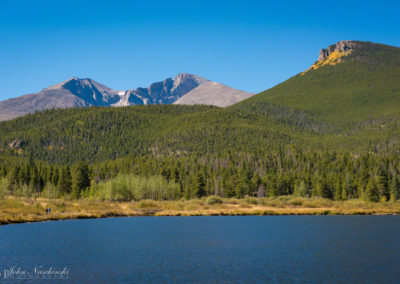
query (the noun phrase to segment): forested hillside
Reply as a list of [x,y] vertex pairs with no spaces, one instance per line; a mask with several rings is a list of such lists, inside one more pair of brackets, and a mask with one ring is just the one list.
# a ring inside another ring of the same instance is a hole
[[[196,154],[201,155],[231,151],[241,151],[248,152],[269,147],[277,148],[280,144],[290,144],[296,139],[301,140],[299,132],[285,123],[280,123],[267,117],[225,110],[221,108],[202,106],[156,105],[150,106],[122,107],[117,109],[104,107],[95,108],[56,110],[45,111],[0,124],[1,140],[1,146],[5,154],[18,155],[27,155],[32,153],[34,157],[45,161],[64,164],[70,164],[80,161],[97,162],[132,155],[171,155],[175,156]],[[8,144],[16,140],[22,140],[24,146],[11,148]]]
[[327,130],[343,133],[355,129],[369,129],[381,124],[399,120],[400,114],[400,48],[367,42],[352,42],[350,51],[347,55],[343,55],[335,60],[325,57],[325,65],[316,63],[308,70],[295,76],[280,84],[232,107],[236,109],[245,109],[252,110],[256,108],[261,112],[260,105],[267,105],[272,104],[284,107],[289,107],[308,112],[321,123],[328,125]]
[[[107,198],[114,200],[128,200],[142,198],[170,199],[199,197],[216,194],[223,197],[268,196],[295,194],[301,196],[318,196],[339,200],[361,198],[370,201],[397,200],[400,196],[399,174],[400,170],[399,136],[400,108],[400,48],[364,42],[341,42],[322,52],[323,56],[308,70],[267,91],[227,108],[202,106],[160,105],[113,108],[97,107],[44,111],[0,123],[0,170],[3,190],[17,194]],[[156,194],[131,192],[133,178],[138,184],[149,183]]]

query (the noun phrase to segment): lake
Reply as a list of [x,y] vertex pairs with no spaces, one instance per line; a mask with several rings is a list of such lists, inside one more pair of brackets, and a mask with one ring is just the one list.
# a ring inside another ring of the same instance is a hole
[[[251,283],[400,283],[400,216],[222,216],[218,217],[135,217],[58,221],[0,226],[0,261],[1,283],[21,283],[23,280],[4,280],[5,275],[23,278],[44,277],[63,277],[69,280],[46,280],[45,283]],[[40,283],[44,280],[32,280],[28,283]]]

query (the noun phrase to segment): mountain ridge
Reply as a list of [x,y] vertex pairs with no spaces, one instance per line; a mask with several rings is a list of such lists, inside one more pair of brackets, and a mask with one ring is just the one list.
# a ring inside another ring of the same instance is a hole
[[[61,108],[99,106],[108,106],[112,107],[153,104],[172,104],[193,90],[212,81],[197,75],[185,73],[180,73],[174,78],[168,78],[164,80],[150,84],[147,88],[139,87],[135,89],[121,90],[114,90],[104,85],[89,78],[80,79],[76,77],[71,78],[43,89],[39,92],[25,95],[0,102],[0,120],[7,120],[30,113],[46,109]],[[224,93],[232,93],[232,88],[216,82],[212,82],[221,87],[218,89],[203,89],[196,92],[197,97],[191,99],[190,104],[203,104],[221,106],[227,106],[252,95],[243,91],[238,91],[241,95],[236,95],[228,96]],[[219,96],[223,96],[223,99],[218,99]],[[211,96],[207,93],[214,92]]]

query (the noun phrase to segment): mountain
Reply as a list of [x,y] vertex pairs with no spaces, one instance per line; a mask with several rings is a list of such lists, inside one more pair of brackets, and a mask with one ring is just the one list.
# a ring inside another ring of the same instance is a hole
[[383,130],[382,125],[386,125],[390,122],[399,121],[400,117],[400,48],[376,43],[356,41],[340,41],[320,51],[318,59],[308,70],[297,75],[278,85],[232,107],[236,109],[249,109],[264,112],[263,107],[268,108],[272,106],[295,109],[306,113],[321,125],[325,125],[330,131],[342,132],[349,130],[359,132],[367,129],[374,130],[378,129]]
[[[186,100],[189,104],[202,104],[222,106],[228,106],[252,95],[251,94],[236,90],[193,74],[182,73],[177,75],[174,79],[169,78],[161,82],[152,83],[148,88],[139,88],[122,91],[114,90],[91,79],[80,79],[75,77],[42,90],[39,93],[26,95],[0,102],[0,120],[7,120],[30,113],[46,109],[97,106],[121,106],[155,104],[170,104],[175,102],[189,94],[190,98]],[[184,101],[179,104],[186,104]],[[212,88],[205,86],[215,86]]]
[[225,107],[232,105],[240,101],[248,98],[254,95],[240,90],[234,89],[225,85],[215,82],[208,81],[190,91],[180,98],[173,103],[176,104],[193,105],[197,104],[212,105],[216,106]]
[[[317,61],[309,68],[273,88],[225,108],[206,106],[160,105],[136,106],[129,108],[77,108],[61,110],[49,110],[9,121],[0,123],[0,148],[7,153],[15,154],[32,152],[36,157],[47,161],[63,163],[73,163],[80,160],[99,161],[134,155],[170,156],[179,155],[230,155],[234,153],[257,153],[271,149],[281,149],[293,147],[304,152],[333,151],[349,151],[355,157],[365,152],[383,155],[398,153],[400,148],[400,48],[367,42],[353,41],[341,41],[321,51]],[[162,93],[166,95],[151,98],[169,98],[171,94],[179,94],[178,89],[182,88],[186,92],[182,99],[199,89],[211,89],[207,80],[184,88],[181,82],[173,89],[174,82],[166,81],[156,87],[143,90],[144,94]],[[112,102],[115,97],[112,92],[102,88],[102,99]],[[16,152],[14,140],[20,146]]]
[[20,116],[37,111],[55,108],[84,107],[96,105],[106,106],[117,102],[120,98],[117,91],[115,91],[90,79],[79,79],[73,76],[73,78],[45,89],[38,93],[26,95],[0,102],[0,120],[8,119]]
[[187,93],[208,81],[208,80],[199,76],[185,73],[182,73],[177,75],[174,79],[169,78],[161,82],[152,83],[148,88],[140,88],[120,92],[121,100],[112,105],[115,106],[139,105],[156,104],[171,104],[183,96]]

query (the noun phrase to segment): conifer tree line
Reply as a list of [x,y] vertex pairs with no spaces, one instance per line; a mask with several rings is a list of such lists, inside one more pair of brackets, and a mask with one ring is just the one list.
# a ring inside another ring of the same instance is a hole
[[[159,186],[172,186],[174,194],[157,194],[150,198],[160,199],[199,198],[212,195],[241,198],[249,196],[260,197],[269,197],[285,195],[294,195],[306,197],[321,197],[336,200],[360,199],[375,202],[400,200],[400,187],[399,172],[400,160],[398,155],[378,155],[372,152],[366,152],[359,155],[322,151],[303,151],[290,146],[280,150],[254,153],[228,153],[221,155],[198,156],[194,155],[177,157],[173,156],[142,156],[122,158],[89,165],[85,162],[79,162],[73,165],[56,165],[35,160],[31,157],[27,159],[4,157],[0,160],[0,175],[8,193],[19,196],[36,196],[77,198],[88,197],[88,190],[95,191],[97,185],[124,175],[137,177],[152,178],[161,177],[166,183]],[[130,200],[135,198],[128,194],[118,200]]]

